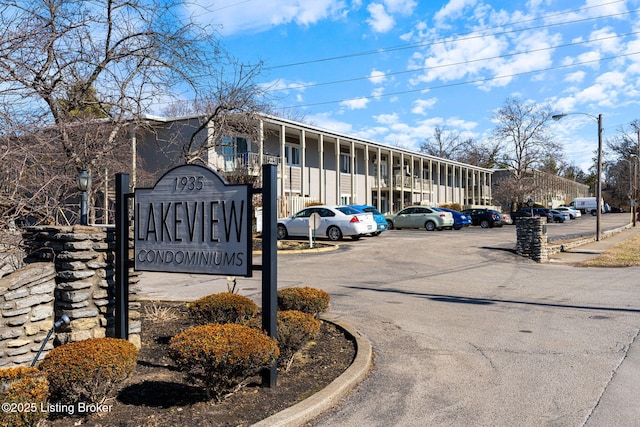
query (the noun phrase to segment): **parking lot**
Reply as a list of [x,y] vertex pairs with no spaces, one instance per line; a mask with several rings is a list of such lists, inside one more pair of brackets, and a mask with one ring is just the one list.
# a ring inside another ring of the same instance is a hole
[[[640,395],[637,364],[637,338],[640,327],[640,295],[637,279],[640,269],[584,269],[558,264],[540,264],[514,255],[515,226],[492,229],[468,228],[459,231],[391,230],[377,237],[366,237],[357,241],[346,239],[338,250],[314,254],[287,254],[278,256],[278,287],[309,286],[325,289],[331,296],[330,315],[353,326],[373,343],[375,364],[367,380],[346,398],[341,406],[314,423],[319,426],[356,425],[388,426],[512,425],[526,426],[633,425],[627,421],[640,419],[636,396]],[[226,290],[226,278],[197,275],[178,275],[153,282],[143,277],[140,284],[144,295],[188,299]],[[548,224],[548,234],[595,230],[595,218],[587,216],[568,224]],[[259,272],[252,278],[237,278],[240,293],[261,302]],[[603,215],[603,230],[628,221],[627,214]],[[628,383],[619,383],[630,371],[636,373]]]

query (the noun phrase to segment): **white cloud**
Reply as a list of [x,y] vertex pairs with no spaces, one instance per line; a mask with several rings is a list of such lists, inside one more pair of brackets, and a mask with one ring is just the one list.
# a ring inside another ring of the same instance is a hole
[[308,26],[326,19],[338,19],[346,14],[348,10],[344,0],[316,0],[312,1],[298,0],[260,0],[260,7],[248,7],[241,2],[235,2],[225,5],[213,0],[202,0],[195,2],[186,2],[187,13],[204,24],[220,27],[220,33],[227,36],[238,33],[257,33],[270,29],[275,26],[291,23],[295,23],[302,26]]
[[415,114],[422,115],[427,115],[426,110],[432,108],[437,102],[437,98],[429,98],[431,99],[423,100],[416,100],[412,109],[411,112]]
[[353,126],[349,123],[337,120],[330,117],[330,113],[320,113],[322,114],[317,114],[306,117],[306,120],[311,124],[320,128],[325,129],[331,130],[340,133],[349,134],[353,134]]
[[367,8],[371,16],[371,17],[365,21],[369,23],[374,32],[385,33],[389,31],[394,27],[395,21],[393,17],[386,12],[384,4],[376,3],[371,3]]
[[392,125],[398,122],[398,114],[396,113],[393,113],[389,114],[383,114],[377,115],[373,117],[376,122],[385,125]]
[[386,80],[386,75],[384,72],[376,70],[372,70],[369,75],[369,81],[373,84],[381,84],[385,82]]
[[463,11],[468,7],[472,7],[476,4],[477,0],[450,0],[447,4],[440,9],[435,15],[435,20],[440,21],[447,19],[454,19],[462,15]]
[[367,106],[370,100],[366,98],[355,98],[353,99],[347,100],[340,102],[340,105],[350,110],[363,109]]
[[412,14],[417,4],[416,0],[383,0],[388,12],[393,14],[410,15]]
[[586,75],[587,74],[583,71],[577,71],[567,75],[564,80],[565,81],[571,83],[579,83],[583,81]]

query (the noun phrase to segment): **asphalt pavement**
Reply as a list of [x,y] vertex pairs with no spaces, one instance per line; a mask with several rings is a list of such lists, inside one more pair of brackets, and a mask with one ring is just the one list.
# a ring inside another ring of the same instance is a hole
[[[350,374],[336,381],[329,389],[261,425],[358,426],[543,426],[640,426],[640,351],[637,344],[640,327],[640,267],[608,269],[574,267],[575,263],[597,254],[640,231],[640,226],[627,228],[611,237],[552,256],[550,262],[541,265],[513,254],[515,227],[485,230],[475,227],[459,231],[430,232],[395,229],[374,238],[343,242],[336,251],[315,254],[284,254],[278,256],[278,287],[309,286],[325,289],[332,297],[329,315],[359,337],[362,348],[374,356],[357,359]],[[187,300],[226,290],[234,284],[225,277],[155,273],[142,273],[140,287],[143,298]],[[261,303],[261,279],[258,272],[254,278],[236,278],[237,291]],[[593,231],[594,218],[583,218],[571,224],[549,224],[549,235],[576,234],[575,227]],[[603,230],[623,229],[626,223],[624,216],[603,215]]]

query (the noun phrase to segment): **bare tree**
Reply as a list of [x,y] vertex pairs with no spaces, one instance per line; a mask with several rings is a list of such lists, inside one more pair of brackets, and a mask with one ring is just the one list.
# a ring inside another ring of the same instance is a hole
[[[131,166],[130,134],[132,126],[138,126],[143,113],[152,112],[154,106],[177,98],[177,92],[190,92],[206,106],[207,120],[259,108],[251,97],[257,96],[256,87],[250,82],[260,68],[242,69],[230,80],[222,75],[223,71],[238,70],[237,64],[221,47],[215,29],[201,26],[185,15],[180,1],[164,0],[0,0],[0,97],[0,121],[3,125],[0,147],[4,152],[2,170],[9,172],[4,181],[12,184],[1,188],[3,218],[22,216],[26,213],[39,211],[39,218],[55,218],[76,190],[73,181],[80,168],[85,167],[91,172],[94,183],[92,197],[96,190],[108,193],[108,177],[119,171],[129,173]],[[185,149],[185,162],[195,161],[200,149],[193,144]],[[29,187],[38,183],[37,192]]]
[[494,114],[494,119],[497,124],[493,133],[493,137],[500,145],[500,153],[499,166],[510,170],[516,182],[513,188],[512,198],[515,205],[521,203],[529,197],[527,186],[518,184],[517,182],[525,179],[529,171],[542,167],[549,158],[562,159],[562,153],[561,146],[552,139],[546,130],[552,114],[543,106],[515,99],[509,98]]
[[459,132],[445,129],[438,126],[434,128],[433,137],[426,138],[424,142],[420,145],[419,150],[424,153],[441,158],[453,160],[460,154],[461,149],[465,146],[465,142]]
[[487,168],[493,168],[497,165],[500,151],[500,145],[495,141],[490,140],[486,141],[477,141],[470,138],[463,141],[463,146],[455,160],[465,163]]

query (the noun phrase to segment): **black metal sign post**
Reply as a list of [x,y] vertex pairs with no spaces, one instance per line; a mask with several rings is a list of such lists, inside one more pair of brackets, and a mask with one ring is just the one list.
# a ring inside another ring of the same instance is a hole
[[[277,184],[276,165],[263,165],[263,210],[262,257],[262,327],[272,339],[277,339]],[[262,375],[263,385],[275,387],[277,380],[277,363],[264,370]]]
[[119,173],[116,176],[115,224],[116,222],[115,249],[115,267],[116,273],[115,286],[116,290],[115,301],[115,338],[128,339],[128,325],[129,267],[128,263],[129,245],[129,229],[128,200],[131,195],[129,191],[129,174]]

